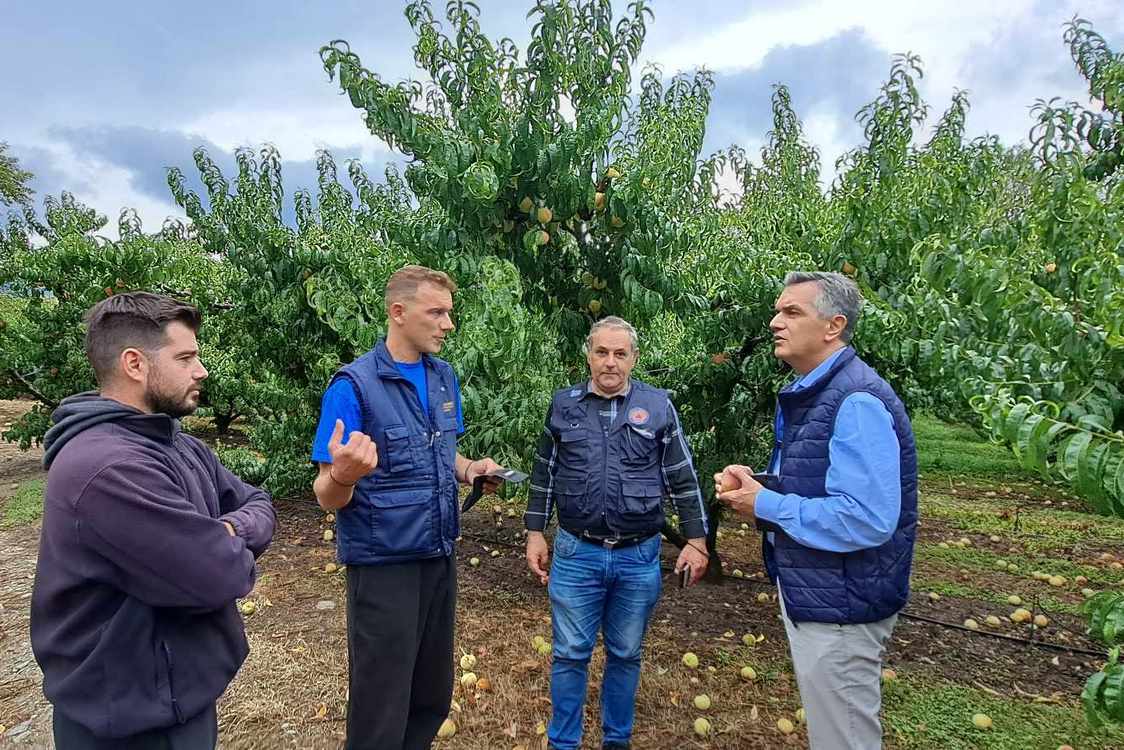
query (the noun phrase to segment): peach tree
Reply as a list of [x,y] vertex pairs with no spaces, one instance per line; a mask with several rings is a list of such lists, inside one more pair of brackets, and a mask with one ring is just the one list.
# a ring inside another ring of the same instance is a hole
[[[652,67],[635,83],[632,77],[652,14],[647,2],[637,0],[616,20],[608,0],[536,2],[530,12],[531,38],[523,52],[509,39],[491,40],[481,31],[477,5],[455,0],[446,4],[443,25],[428,2],[410,2],[405,14],[418,39],[413,49],[420,79],[391,84],[364,66],[358,53],[342,40],[321,49],[325,69],[360,111],[370,131],[408,159],[405,176],[427,222],[414,237],[415,257],[473,285],[485,264],[507,263],[517,271],[518,303],[560,355],[562,366],[545,382],[527,382],[541,417],[545,391],[584,377],[579,345],[593,320],[610,314],[625,317],[641,330],[644,350],[640,375],[672,390],[696,447],[714,465],[724,456],[743,455],[755,445],[753,430],[735,428],[770,406],[766,393],[776,369],[765,348],[767,314],[792,248],[756,247],[745,226],[728,221],[717,176],[739,171],[738,153],[701,154],[713,83],[706,72],[666,79]],[[495,321],[506,333],[514,330],[509,321]],[[799,141],[792,121],[785,137]]]

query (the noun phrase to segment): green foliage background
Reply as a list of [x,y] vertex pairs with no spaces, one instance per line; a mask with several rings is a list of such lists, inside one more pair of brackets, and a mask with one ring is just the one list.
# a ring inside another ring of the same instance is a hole
[[[974,422],[1011,447],[1023,466],[1072,486],[1099,513],[1124,515],[1124,169],[1124,59],[1082,19],[1069,23],[1063,39],[1099,110],[1054,100],[1037,101],[1029,148],[964,137],[968,95],[956,93],[930,133],[922,130],[930,106],[917,93],[922,61],[910,55],[896,57],[886,81],[858,115],[866,140],[839,160],[831,189],[820,188],[820,155],[808,143],[784,85],[773,92],[773,127],[756,161],[735,147],[712,155],[701,152],[714,81],[706,71],[666,79],[653,67],[632,78],[652,13],[646,0],[633,1],[618,18],[607,0],[536,2],[530,11],[531,40],[526,49],[483,35],[474,3],[451,0],[441,22],[428,2],[411,2],[404,11],[415,33],[418,80],[389,84],[342,40],[321,49],[322,65],[375,135],[408,158],[408,167],[375,182],[355,161],[346,165],[351,197],[330,154],[320,153],[318,189],[286,196],[276,149],[238,150],[236,174],[224,175],[204,151],[194,153],[207,198],[191,193],[182,174],[171,169],[168,186],[191,221],[146,233],[130,210],[121,214],[117,242],[98,236],[107,221],[65,194],[46,197],[42,217],[27,207],[0,231],[0,392],[32,395],[39,405],[3,435],[26,446],[41,439],[53,403],[94,383],[81,349],[81,314],[105,295],[135,288],[162,291],[197,303],[205,313],[206,406],[220,431],[241,417],[250,445],[223,452],[232,467],[277,493],[306,492],[313,474],[307,458],[322,391],[335,369],[370,347],[383,330],[382,289],[390,272],[413,261],[448,271],[457,281],[457,331],[445,353],[462,377],[469,430],[462,450],[527,468],[551,391],[585,376],[580,343],[593,320],[612,313],[632,321],[643,335],[639,376],[672,391],[704,474],[733,459],[760,464],[770,443],[772,399],[787,375],[772,357],[767,325],[786,270],[819,268],[851,273],[867,298],[855,345],[894,384],[909,405]],[[1102,716],[1124,718],[1124,672],[1114,659],[1094,696]],[[3,158],[15,181],[4,193],[26,202],[16,162]],[[288,199],[296,209],[295,227],[281,219]],[[721,188],[732,176],[742,188],[732,195]]]

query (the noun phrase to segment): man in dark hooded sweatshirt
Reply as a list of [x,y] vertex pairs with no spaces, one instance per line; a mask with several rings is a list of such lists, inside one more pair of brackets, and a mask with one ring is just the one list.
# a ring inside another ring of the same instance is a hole
[[196,411],[206,370],[200,361],[196,335],[201,319],[197,309],[162,296],[130,292],[105,299],[88,311],[85,347],[101,390],[65,399],[52,416],[54,424],[45,437],[47,480],[39,558],[32,599],[30,627],[33,652],[44,674],[44,693],[54,706],[54,741],[59,750],[167,748],[190,750],[215,748],[217,737],[216,702],[245,659],[249,649],[235,599],[249,594],[255,581],[255,560],[271,542],[276,519],[269,495],[232,475],[202,442],[181,432],[179,418]]

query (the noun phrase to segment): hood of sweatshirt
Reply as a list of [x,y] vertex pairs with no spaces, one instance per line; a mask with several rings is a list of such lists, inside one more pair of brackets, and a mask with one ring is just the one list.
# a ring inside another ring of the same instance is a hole
[[45,451],[43,462],[44,468],[48,468],[61,449],[71,440],[85,430],[101,423],[126,420],[130,429],[166,441],[171,441],[180,428],[179,421],[165,414],[147,414],[115,400],[103,397],[97,392],[92,391],[74,395],[63,400],[51,416],[53,424],[46,432],[43,443]]

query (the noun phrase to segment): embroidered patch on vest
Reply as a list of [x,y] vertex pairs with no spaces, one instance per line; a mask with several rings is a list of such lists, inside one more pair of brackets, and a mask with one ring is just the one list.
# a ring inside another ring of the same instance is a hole
[[639,407],[634,407],[628,411],[628,420],[631,424],[638,425],[646,424],[649,420],[650,416],[648,411]]
[[447,401],[442,404],[441,408],[443,412],[448,413],[452,412],[454,405],[454,401]]
[[574,398],[579,397],[582,393],[581,389],[574,389],[570,391],[569,396]]

